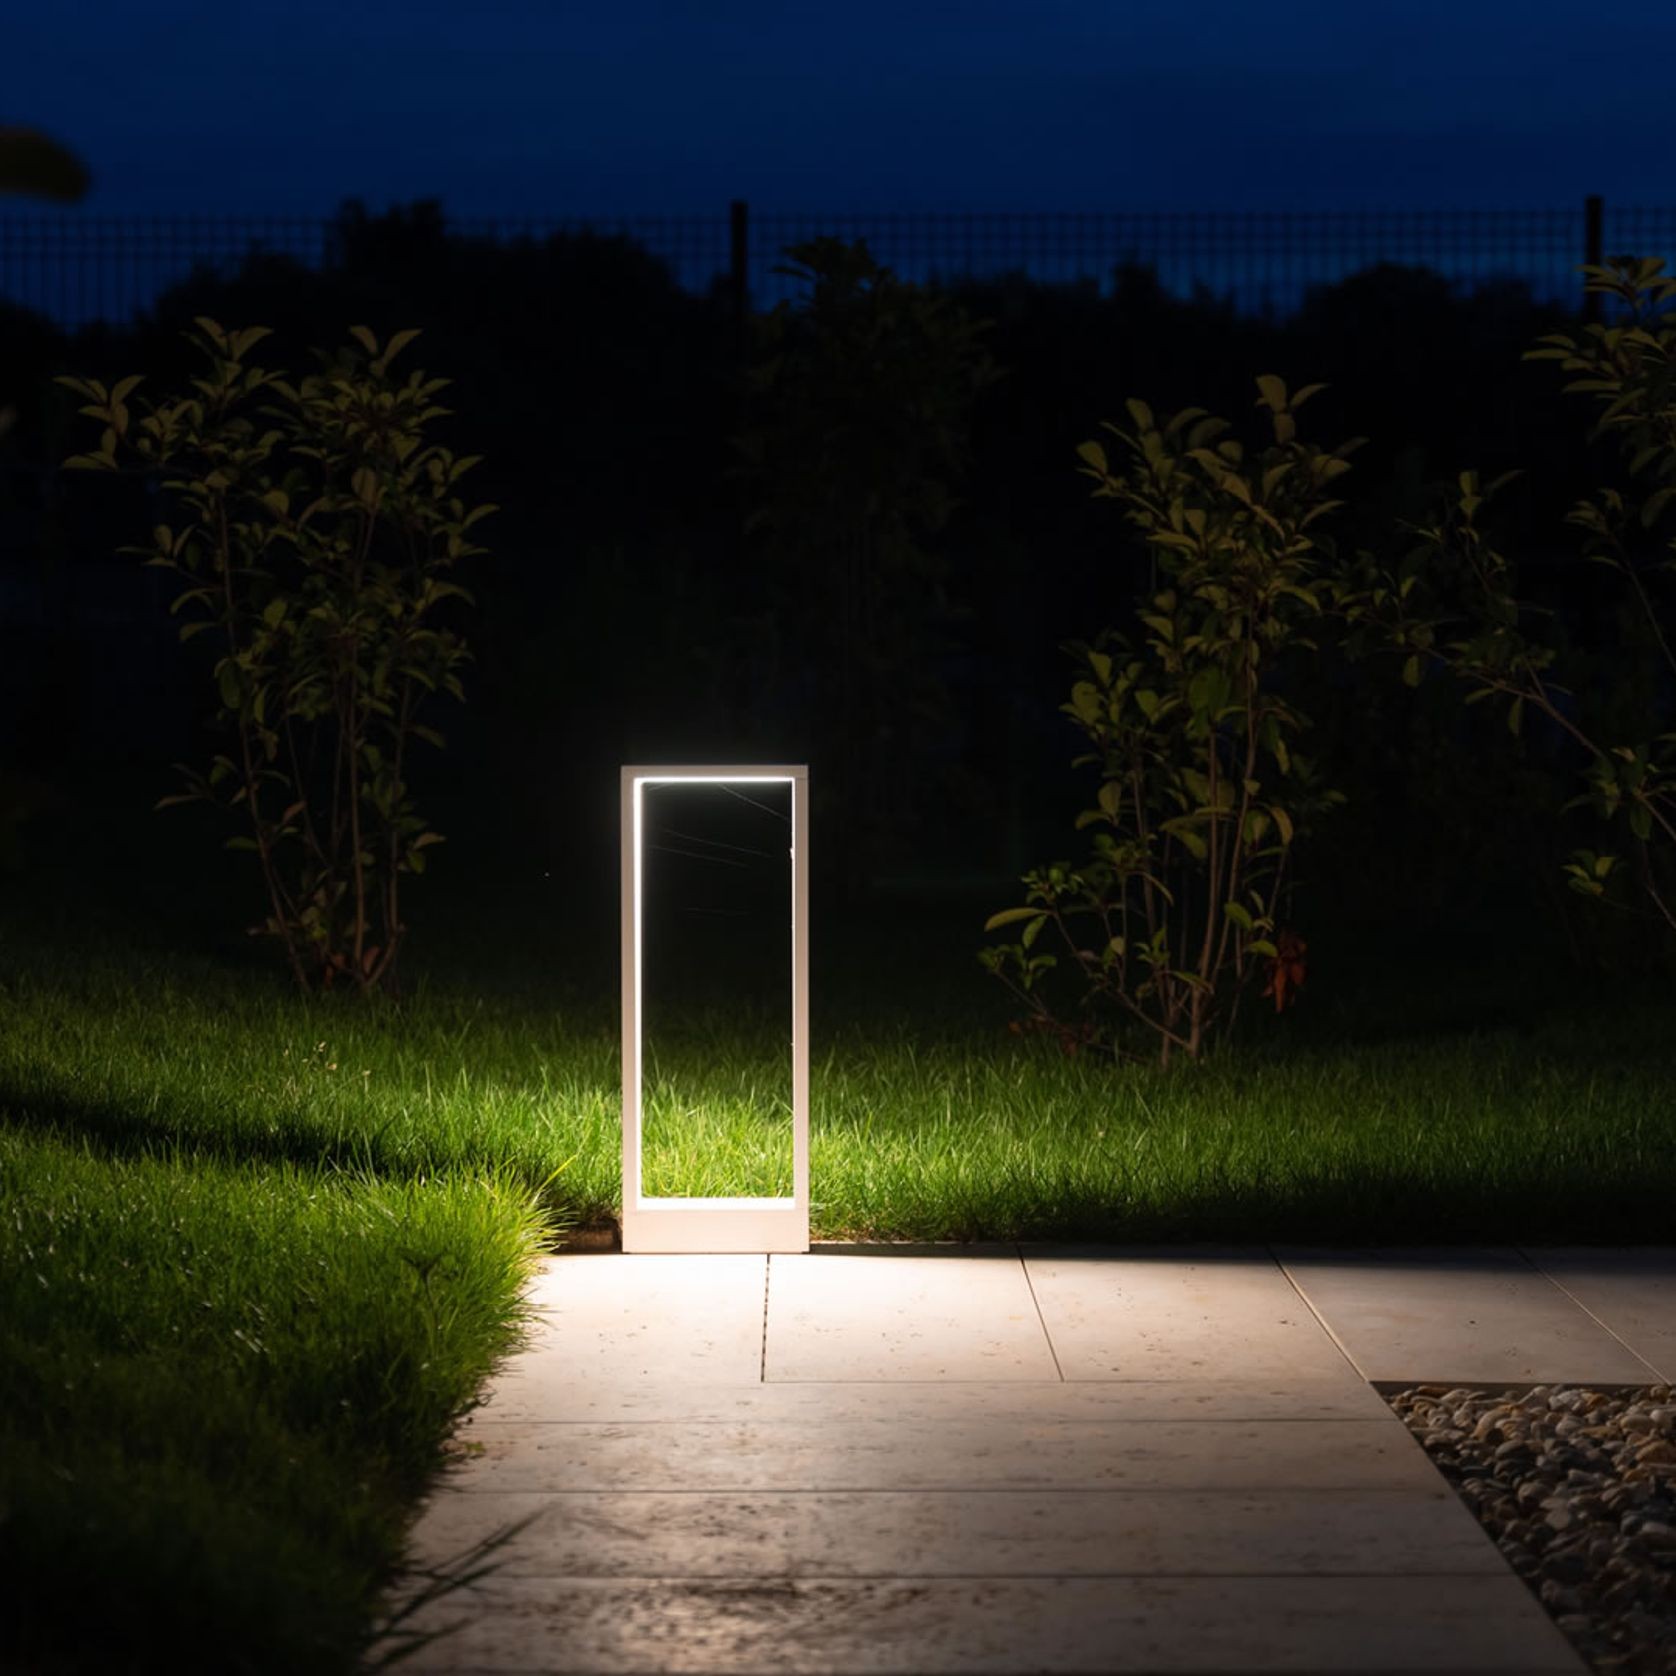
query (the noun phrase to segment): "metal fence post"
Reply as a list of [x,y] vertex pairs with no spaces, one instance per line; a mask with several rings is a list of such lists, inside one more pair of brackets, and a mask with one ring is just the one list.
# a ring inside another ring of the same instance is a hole
[[[1584,262],[1592,266],[1600,266],[1603,261],[1603,198],[1592,194],[1585,198],[1585,217]],[[1602,319],[1601,297],[1597,292],[1585,291],[1583,302],[1583,318],[1586,323],[1597,323]]]

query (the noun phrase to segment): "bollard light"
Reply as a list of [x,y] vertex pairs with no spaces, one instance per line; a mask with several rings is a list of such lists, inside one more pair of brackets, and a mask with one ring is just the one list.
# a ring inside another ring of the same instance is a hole
[[[809,1247],[808,767],[733,765],[729,766],[625,766],[621,771],[621,842],[623,1251],[628,1252],[803,1252]],[[789,787],[789,898],[784,905],[790,928],[791,962],[785,1005],[791,1052],[793,1191],[790,1197],[664,1197],[645,1194],[643,1174],[643,1037],[646,1008],[647,839],[646,794],[650,788],[692,784],[732,788],[747,798],[752,787]]]

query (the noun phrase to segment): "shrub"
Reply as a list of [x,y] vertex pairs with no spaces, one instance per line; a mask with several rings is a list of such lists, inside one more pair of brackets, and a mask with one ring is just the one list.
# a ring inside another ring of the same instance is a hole
[[1564,389],[1592,397],[1601,408],[1592,435],[1615,442],[1626,470],[1625,485],[1602,487],[1576,502],[1566,522],[1582,531],[1582,557],[1619,577],[1618,637],[1603,675],[1583,694],[1564,684],[1558,637],[1537,633],[1532,620],[1547,615],[1525,595],[1519,565],[1495,545],[1480,514],[1514,473],[1484,485],[1476,472],[1461,472],[1399,569],[1378,575],[1357,606],[1404,654],[1403,677],[1417,686],[1429,664],[1446,668],[1467,685],[1466,702],[1504,702],[1507,727],[1517,737],[1539,718],[1546,737],[1577,760],[1584,790],[1564,808],[1589,808],[1608,828],[1600,847],[1575,849],[1563,866],[1569,887],[1588,898],[1615,901],[1618,883],[1628,876],[1656,921],[1676,933],[1676,731],[1672,731],[1676,629],[1669,578],[1676,572],[1676,542],[1669,515],[1676,506],[1676,317],[1661,312],[1676,294],[1676,279],[1662,276],[1662,261],[1625,258],[1587,269],[1589,290],[1617,299],[1620,321],[1544,336],[1526,359],[1555,362],[1573,377]]
[[[1296,742],[1310,721],[1286,696],[1287,665],[1314,650],[1313,633],[1336,607],[1337,561],[1320,521],[1339,504],[1327,496],[1355,443],[1330,451],[1298,440],[1295,413],[1319,385],[1290,394],[1279,378],[1257,380],[1271,439],[1249,456],[1226,421],[1191,407],[1160,423],[1143,401],[1129,401],[1130,430],[1106,424],[1123,451],[1115,466],[1098,440],[1077,450],[1098,497],[1116,500],[1140,538],[1152,573],[1137,612],[1139,634],[1106,631],[1095,643],[1072,645],[1080,675],[1064,709],[1092,746],[1077,762],[1100,772],[1094,803],[1076,823],[1093,831],[1092,854],[1083,864],[1057,863],[1025,875],[1026,903],[993,915],[985,929],[1018,926],[1019,941],[983,951],[982,961],[1027,1006],[1027,1026],[1053,1032],[1070,1048],[1085,1044],[1123,1053],[1136,1030],[1151,1034],[1163,1065],[1178,1051],[1195,1058],[1236,1015],[1242,994],[1260,972],[1278,1009],[1303,976],[1303,941],[1276,922],[1294,844],[1313,818],[1342,798],[1321,786]],[[1070,973],[1071,1010],[1050,994],[1056,968]]]
[[450,577],[455,565],[480,553],[467,534],[493,507],[466,508],[458,484],[475,462],[429,440],[444,382],[415,371],[398,381],[391,364],[416,333],[398,332],[382,347],[365,326],[351,329],[352,344],[294,383],[248,359],[265,330],[227,331],[204,317],[189,336],[207,364],[188,392],[135,412],[129,402],[141,380],[62,379],[104,428],[97,450],[68,460],[71,467],[116,471],[123,456],[161,473],[168,506],[147,547],[126,548],[177,574],[181,639],[211,637],[220,722],[232,740],[204,771],[183,768],[188,790],[162,803],[205,800],[235,812],[246,829],[227,843],[257,856],[269,903],[260,931],[278,939],[297,985],[306,990],[346,979],[364,991],[393,987],[401,939],[400,880],[424,870],[427,849],[441,839],[418,814],[408,790],[409,752],[416,740],[440,747],[443,738],[423,717],[437,693],[464,698],[459,672],[469,654],[460,633],[438,621],[448,600],[470,598]]

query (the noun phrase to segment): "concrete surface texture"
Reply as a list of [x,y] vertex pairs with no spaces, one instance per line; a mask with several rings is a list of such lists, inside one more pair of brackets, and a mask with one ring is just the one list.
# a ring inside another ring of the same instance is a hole
[[1676,1252],[1134,1250],[1009,1247],[834,1249],[792,1257],[571,1255],[549,1260],[533,1285],[530,1339],[459,1433],[458,1457],[413,1531],[412,1558],[422,1571],[457,1572],[499,1536],[488,1575],[425,1606],[408,1625],[435,1635],[406,1664],[430,1672],[640,1672],[991,1673],[1324,1673],[1540,1676],[1585,1668],[1369,1381],[1649,1383],[1676,1379]]

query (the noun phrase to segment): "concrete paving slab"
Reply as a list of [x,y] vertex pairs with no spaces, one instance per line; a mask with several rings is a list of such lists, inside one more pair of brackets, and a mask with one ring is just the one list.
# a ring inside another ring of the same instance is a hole
[[547,1361],[518,1360],[499,1377],[509,1383],[546,1377],[559,1360],[571,1380],[754,1383],[760,1382],[767,1258],[748,1255],[669,1256],[574,1254],[545,1259],[530,1288],[532,1352],[549,1346]]
[[620,1581],[511,1577],[487,1582],[429,1609],[419,1623],[461,1627],[419,1651],[406,1666],[417,1671],[589,1672],[601,1676],[652,1672],[810,1672],[825,1676],[912,1676],[955,1671],[1001,1676],[1048,1671],[1107,1676],[1202,1676],[1206,1672],[1364,1676],[1442,1672],[1505,1676],[1583,1676],[1583,1667],[1522,1584],[1506,1575],[1393,1578],[1152,1578],[804,1580],[769,1579]]
[[1026,1271],[1062,1374],[1066,1380],[1227,1378],[1233,1372],[1244,1381],[1296,1377],[1361,1384],[1360,1377],[1266,1249],[1202,1248],[1127,1249],[1115,1256],[1109,1248],[1027,1247],[1022,1250]]
[[489,1403],[459,1430],[461,1455],[414,1531],[414,1558],[441,1568],[509,1524],[533,1516],[483,1584],[430,1606],[421,1623],[468,1622],[413,1660],[414,1670],[626,1672],[676,1671],[965,1672],[1339,1673],[1343,1676],[1581,1676],[1583,1666],[1366,1379],[1515,1384],[1547,1379],[1653,1382],[1676,1342],[1676,1253],[1535,1252],[1553,1280],[1516,1251],[1281,1251],[1284,1267],[1243,1250],[1085,1251],[1064,1247],[965,1253],[825,1253],[779,1258],[570,1256],[545,1265],[529,1348],[497,1376]]
[[1288,1274],[1366,1379],[1384,1382],[1450,1382],[1488,1384],[1539,1381],[1651,1382],[1655,1372],[1514,1250],[1495,1248],[1389,1248],[1351,1251],[1287,1248],[1275,1252]]
[[626,1425],[467,1422],[458,1437],[468,1455],[450,1473],[449,1484],[463,1492],[716,1490],[1219,1489],[1228,1492],[1276,1489],[1435,1490],[1438,1476],[1399,1420],[1310,1423],[1222,1421],[1114,1421],[1096,1425],[1050,1420],[1019,1423],[952,1417],[898,1423],[825,1421]]
[[1247,1381],[1223,1379],[1147,1380],[1064,1383],[1058,1381],[775,1383],[757,1385],[635,1384],[574,1379],[564,1343],[550,1340],[516,1358],[496,1379],[478,1417],[482,1420],[609,1423],[679,1421],[690,1423],[759,1420],[941,1420],[951,1415],[1020,1425],[1049,1417],[1066,1421],[1189,1419],[1316,1421],[1391,1419],[1390,1410],[1378,1393],[1358,1378]]
[[1528,1258],[1656,1372],[1664,1383],[1676,1382],[1676,1246],[1632,1249],[1564,1248],[1526,1248]]
[[506,1553],[499,1575],[599,1577],[850,1577],[1156,1575],[1276,1575],[1503,1574],[1505,1564],[1470,1512],[1441,1482],[1426,1491],[958,1491],[621,1493],[605,1496],[586,1492],[445,1494],[434,1499],[414,1532],[413,1559],[421,1566],[441,1566],[513,1524],[532,1521]]
[[952,1257],[825,1253],[774,1257],[769,1272],[765,1377],[770,1381],[985,1380],[1053,1380],[1058,1371],[1020,1260],[1012,1247]]

